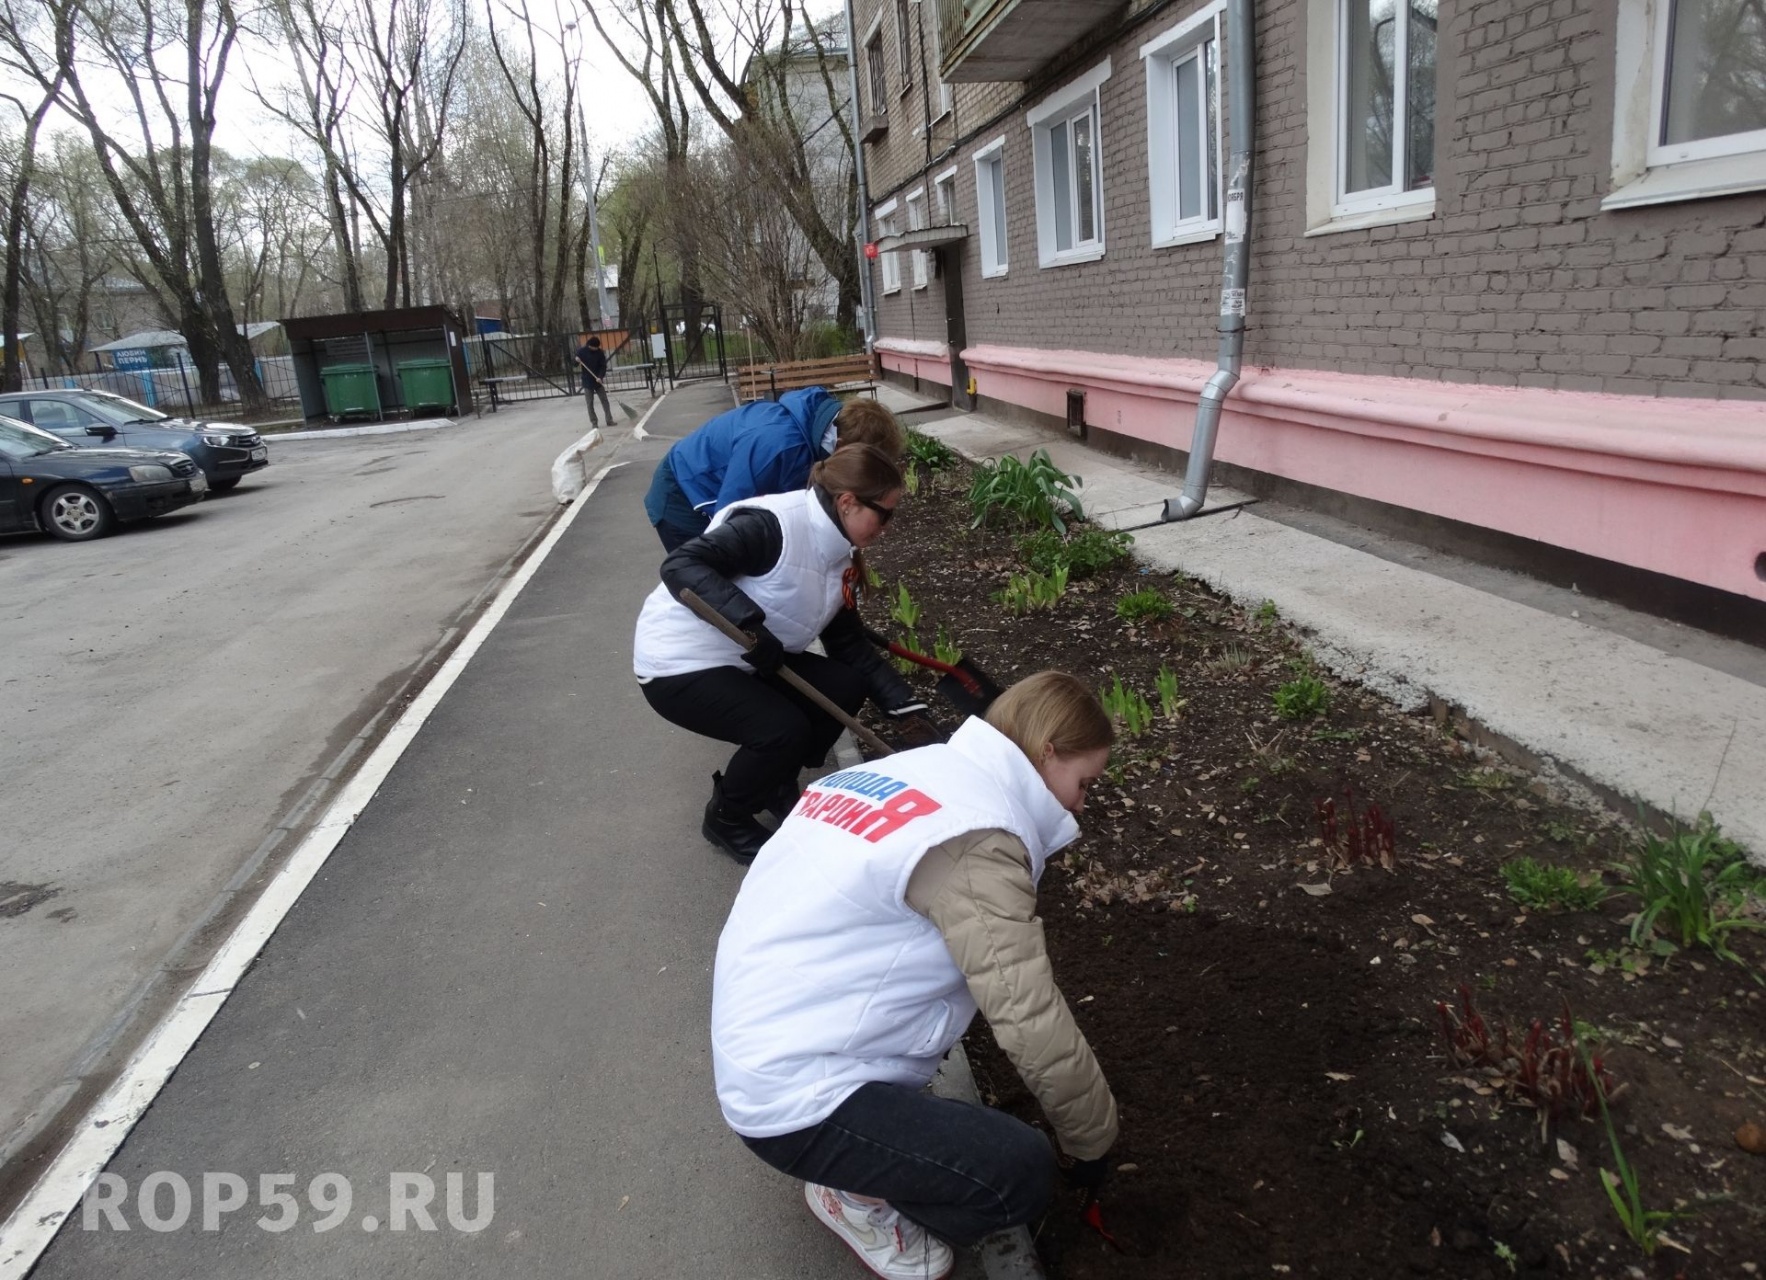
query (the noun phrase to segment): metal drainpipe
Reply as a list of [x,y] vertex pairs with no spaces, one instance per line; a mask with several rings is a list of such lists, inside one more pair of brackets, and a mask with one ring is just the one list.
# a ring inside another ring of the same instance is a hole
[[852,131],[858,208],[857,213],[857,244],[855,248],[860,268],[861,307],[863,318],[865,351],[868,355],[873,353],[876,334],[875,312],[869,259],[864,256],[864,247],[870,242],[867,183],[864,158],[863,123],[856,52],[857,40],[852,0],[845,0],[844,11],[848,49],[849,105],[852,116]]
[[1231,141],[1229,176],[1224,213],[1224,259],[1220,309],[1218,366],[1200,396],[1182,494],[1165,500],[1163,521],[1185,520],[1201,512],[1206,497],[1223,402],[1239,380],[1244,341],[1255,130],[1254,105],[1255,73],[1254,0],[1228,0],[1229,118]]

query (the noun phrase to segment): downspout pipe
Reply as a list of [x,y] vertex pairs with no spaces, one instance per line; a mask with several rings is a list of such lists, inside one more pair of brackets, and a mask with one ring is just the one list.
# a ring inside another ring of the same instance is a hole
[[856,52],[858,41],[852,0],[844,1],[849,86],[849,108],[851,113],[857,200],[857,242],[855,246],[860,273],[860,303],[866,355],[874,354],[876,319],[870,265],[864,251],[871,240],[869,228],[869,202],[864,153],[862,109],[859,88],[860,84]]
[[1182,493],[1165,501],[1162,521],[1186,520],[1200,513],[1205,503],[1223,403],[1239,381],[1244,344],[1255,137],[1254,99],[1256,66],[1254,39],[1254,0],[1227,0],[1227,22],[1230,147],[1229,172],[1224,211],[1224,260],[1218,331],[1220,336],[1217,368],[1200,395]]

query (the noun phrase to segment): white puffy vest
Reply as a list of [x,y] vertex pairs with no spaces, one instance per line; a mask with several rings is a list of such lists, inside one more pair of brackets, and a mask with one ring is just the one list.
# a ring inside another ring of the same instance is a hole
[[966,832],[1002,828],[1022,840],[1030,854],[1032,878],[1039,880],[1048,856],[1076,838],[1079,830],[1018,747],[982,720],[970,718],[946,744],[905,752],[824,777],[812,785],[750,868],[719,941],[714,979],[712,1022],[713,1061],[720,1106],[733,1130],[749,1137],[772,1137],[820,1124],[856,1089],[871,1080],[918,1088],[930,1080],[947,1050],[962,1036],[977,1008],[937,928],[907,905],[905,894],[913,871],[928,849]]
[[[763,576],[739,576],[732,581],[765,612],[765,624],[788,652],[803,652],[842,608],[843,575],[851,563],[854,548],[811,489],[784,494],[767,495],[731,504],[714,517],[709,528],[716,528],[738,509],[757,507],[771,511],[779,521],[783,540],[779,561]],[[659,584],[646,599],[636,624],[633,670],[641,680],[726,666],[742,666],[742,648],[673,598],[665,584]]]

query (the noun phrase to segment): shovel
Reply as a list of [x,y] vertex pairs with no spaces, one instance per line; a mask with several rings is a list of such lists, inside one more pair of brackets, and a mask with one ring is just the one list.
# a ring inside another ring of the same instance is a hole
[[941,673],[936,685],[937,692],[963,714],[984,717],[988,709],[1003,691],[991,677],[967,658],[960,658],[956,664],[946,663],[890,641],[883,635],[867,627],[864,632],[871,642],[885,649],[894,656]]
[[[852,732],[857,738],[878,755],[890,755],[895,751],[881,738],[831,701],[790,668],[781,666],[776,673],[778,677]],[[747,652],[754,646],[754,638],[730,622],[688,588],[680,592],[680,601],[701,619],[717,629]]]

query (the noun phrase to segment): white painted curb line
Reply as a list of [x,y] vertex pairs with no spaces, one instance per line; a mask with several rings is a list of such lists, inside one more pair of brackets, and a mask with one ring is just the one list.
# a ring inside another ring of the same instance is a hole
[[0,1229],[0,1280],[22,1280],[212,1020],[279,925],[363,811],[419,731],[582,510],[600,482],[623,462],[602,467],[519,570],[512,576],[464,638],[342,790],[195,981],[149,1035],[117,1079],[81,1119],[71,1138]]

